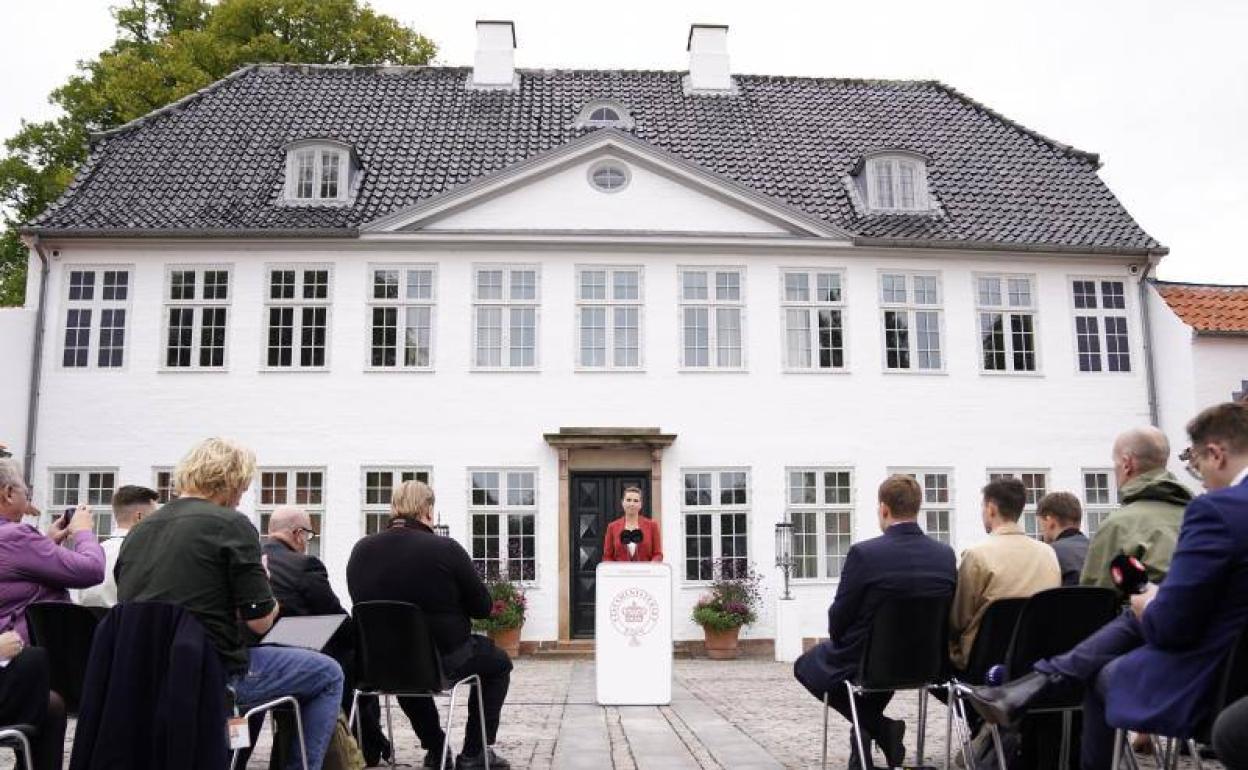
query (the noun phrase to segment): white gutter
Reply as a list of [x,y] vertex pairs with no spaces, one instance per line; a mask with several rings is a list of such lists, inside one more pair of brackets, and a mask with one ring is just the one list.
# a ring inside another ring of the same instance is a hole
[[39,289],[31,364],[24,460],[23,465],[24,479],[28,486],[31,484],[36,452],[36,438],[43,352],[43,344],[46,308],[46,296],[49,271],[49,260],[44,251],[38,236],[22,236],[22,240],[29,250],[39,257],[41,265],[39,280]]

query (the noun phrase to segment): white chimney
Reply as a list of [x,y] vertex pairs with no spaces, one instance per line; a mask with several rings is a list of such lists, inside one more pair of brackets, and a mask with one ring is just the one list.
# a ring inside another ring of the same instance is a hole
[[717,92],[732,91],[733,85],[729,68],[729,59],[727,49],[727,39],[728,27],[724,25],[693,24],[690,29],[687,47],[689,54],[689,87],[692,92]]
[[511,21],[480,20],[476,22],[477,45],[471,82],[473,86],[484,87],[511,87],[515,76],[514,55],[516,44],[514,25]]

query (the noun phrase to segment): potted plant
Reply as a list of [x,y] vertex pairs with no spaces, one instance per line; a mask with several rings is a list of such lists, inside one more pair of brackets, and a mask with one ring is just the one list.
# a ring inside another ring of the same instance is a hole
[[709,592],[701,597],[693,609],[692,620],[704,629],[706,651],[709,658],[725,660],[738,658],[739,652],[739,633],[742,626],[750,624],[757,620],[757,609],[761,601],[760,578],[745,560],[741,559],[716,560],[713,566],[713,580]]
[[485,582],[492,600],[490,616],[484,619],[474,619],[473,624],[474,630],[485,633],[513,659],[519,655],[520,636],[526,613],[527,601],[522,584],[509,579],[506,574],[486,578]]

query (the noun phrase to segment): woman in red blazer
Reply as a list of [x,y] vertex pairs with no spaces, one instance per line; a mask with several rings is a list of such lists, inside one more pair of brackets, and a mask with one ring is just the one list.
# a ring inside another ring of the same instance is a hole
[[603,561],[646,561],[661,562],[663,558],[660,529],[658,524],[649,518],[641,516],[642,498],[641,490],[636,487],[628,487],[624,491],[621,503],[625,514],[610,523],[606,530],[603,553]]

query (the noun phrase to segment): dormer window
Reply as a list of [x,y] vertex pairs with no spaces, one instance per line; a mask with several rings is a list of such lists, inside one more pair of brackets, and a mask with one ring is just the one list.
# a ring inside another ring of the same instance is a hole
[[865,194],[867,205],[871,213],[927,213],[934,209],[928,192],[925,159],[918,154],[906,152],[889,152],[868,156],[860,166],[858,177],[859,191]]
[[287,148],[286,199],[291,202],[308,203],[333,203],[346,202],[350,196],[354,164],[350,148],[343,144],[321,140],[300,142]]
[[620,103],[613,101],[594,101],[583,107],[577,119],[576,126],[583,128],[600,128],[604,127],[633,128],[634,122],[626,108]]

